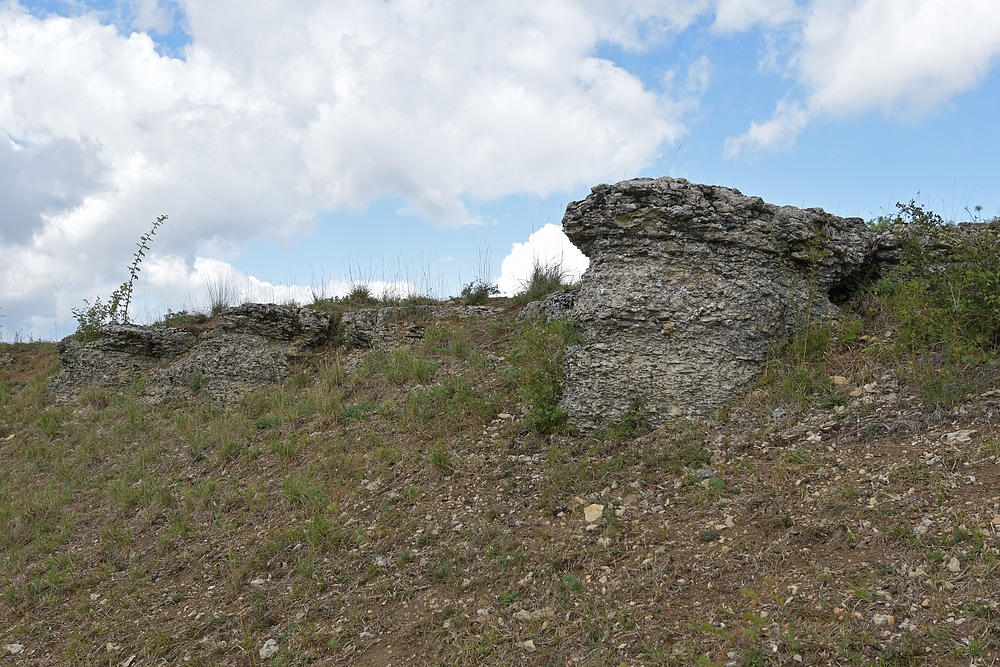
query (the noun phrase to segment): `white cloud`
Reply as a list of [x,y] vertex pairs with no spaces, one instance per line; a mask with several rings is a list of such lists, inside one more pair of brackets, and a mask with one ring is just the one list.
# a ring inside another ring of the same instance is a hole
[[569,283],[577,281],[589,265],[589,259],[569,241],[561,226],[550,223],[531,234],[525,243],[514,243],[510,251],[501,262],[501,274],[496,283],[502,295],[511,296],[523,291],[527,284],[535,266],[550,267],[560,267]]
[[729,158],[752,154],[761,149],[778,149],[790,147],[794,142],[799,132],[807,125],[811,118],[811,112],[798,103],[782,100],[778,104],[771,118],[763,123],[752,121],[749,129],[738,137],[725,140],[724,155]]
[[800,63],[801,78],[811,89],[810,104],[825,113],[852,113],[874,108],[891,114],[925,112],[956,94],[969,89],[984,77],[1000,52],[1000,8],[994,0],[865,0],[847,3],[825,0],[816,4],[803,32],[804,48]]
[[721,32],[744,31],[762,24],[769,26],[779,25],[793,20],[799,17],[801,11],[794,0],[718,0],[715,10],[715,21],[712,27]]
[[726,155],[746,154],[752,150],[788,147],[810,120],[823,116],[844,117],[874,110],[893,117],[920,118],[957,94],[971,89],[984,78],[1000,54],[1000,10],[993,0],[815,0],[804,13],[791,70],[804,93],[802,101],[780,100],[770,120],[763,123],[753,122],[747,133],[726,142]]
[[[11,0],[0,2],[0,132],[22,151],[0,149],[0,169],[42,169],[58,155],[70,156],[51,177],[64,186],[41,183],[44,192],[25,192],[18,201],[17,217],[0,212],[0,301],[11,319],[31,313],[54,318],[56,309],[118,285],[135,241],[157,213],[171,217],[156,239],[157,250],[192,266],[196,249],[216,239],[232,245],[262,234],[297,237],[310,229],[316,211],[366,207],[380,197],[402,197],[411,212],[443,227],[479,222],[475,203],[515,193],[549,194],[638,171],[654,161],[664,143],[682,136],[685,104],[647,89],[637,77],[594,55],[600,39],[616,40],[631,48],[688,25],[707,3],[687,0],[603,3],[580,0],[493,0],[474,3],[347,0],[334,3],[280,3],[269,0],[186,0],[180,4],[191,40],[183,60],[161,56],[147,34],[101,23],[96,14],[38,17]],[[163,32],[175,25],[174,5],[160,0],[128,0],[133,29]]]
[[162,317],[167,309],[207,313],[215,304],[234,305],[251,302],[258,303],[291,303],[306,305],[317,299],[344,297],[357,285],[365,285],[375,297],[403,298],[417,293],[417,287],[406,280],[364,279],[329,279],[322,276],[311,281],[310,285],[300,285],[294,282],[280,283],[263,280],[236,269],[228,262],[213,258],[197,257],[190,266],[175,256],[151,255],[144,266],[135,306],[131,313],[132,319],[141,322],[150,322]]

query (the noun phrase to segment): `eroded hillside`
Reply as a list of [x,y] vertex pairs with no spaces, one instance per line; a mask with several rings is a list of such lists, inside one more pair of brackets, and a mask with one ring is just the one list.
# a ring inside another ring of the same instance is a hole
[[703,420],[679,419],[651,431],[638,412],[587,438],[567,432],[548,393],[558,391],[559,355],[573,329],[556,322],[518,323],[515,308],[498,318],[425,321],[423,338],[364,351],[327,344],[297,366],[282,384],[226,404],[196,390],[155,407],[140,399],[141,386],[121,393],[90,390],[79,405],[53,406],[46,388],[57,368],[53,345],[2,345],[0,357],[0,663],[14,665],[519,665],[759,665],[992,664],[1000,652],[996,630],[1000,592],[1000,439],[996,425],[1000,393],[985,374],[971,390],[947,405],[902,366],[877,351],[899,334],[862,313],[857,325],[813,336],[779,353],[752,394]]

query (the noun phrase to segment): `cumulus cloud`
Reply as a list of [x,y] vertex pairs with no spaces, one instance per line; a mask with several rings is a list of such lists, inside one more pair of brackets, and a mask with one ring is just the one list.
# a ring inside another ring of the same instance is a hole
[[355,0],[332,3],[276,3],[265,0],[187,0],[179,5],[190,40],[181,59],[163,56],[147,33],[170,31],[180,19],[174,2],[134,0],[122,4],[129,25],[108,25],[108,16],[84,10],[75,16],[34,15],[13,0],[0,3],[0,131],[0,172],[47,174],[11,200],[17,206],[0,214],[0,300],[9,316],[28,312],[49,314],[118,284],[134,243],[155,215],[169,212],[170,220],[157,237],[157,249],[195,271],[196,249],[217,238],[233,245],[262,234],[294,238],[310,231],[317,210],[363,209],[380,197],[401,197],[412,214],[441,227],[480,223],[476,203],[518,193],[544,195],[638,171],[656,159],[663,145],[682,136],[684,104],[647,88],[637,77],[595,54],[600,40],[616,40],[629,47],[689,24],[704,2],[684,0],[602,3],[574,0],[540,3],[529,0],[425,3]]
[[972,88],[986,76],[1000,54],[1000,13],[994,0],[816,0],[802,13],[798,49],[794,52],[790,70],[803,94],[801,100],[781,100],[768,122],[753,122],[746,133],[727,142],[725,154],[732,156],[764,149],[778,149],[790,145],[810,120],[823,116],[844,117],[874,110],[893,117],[918,118],[957,94]]
[[535,266],[547,268],[559,267],[568,282],[577,282],[589,265],[589,259],[571,243],[561,226],[550,223],[531,234],[525,243],[514,243],[510,251],[503,259],[501,265],[501,274],[496,284],[503,296],[512,296],[525,290]]
[[208,312],[218,305],[227,306],[251,303],[311,304],[314,300],[347,296],[356,286],[364,285],[374,297],[402,298],[419,293],[417,286],[405,280],[365,279],[338,279],[322,277],[312,280],[309,285],[301,285],[294,282],[280,283],[262,280],[238,269],[228,262],[213,257],[198,257],[190,264],[175,256],[153,254],[145,264],[135,309],[131,316],[135,321],[146,322],[161,318],[169,310],[188,310],[194,312]]

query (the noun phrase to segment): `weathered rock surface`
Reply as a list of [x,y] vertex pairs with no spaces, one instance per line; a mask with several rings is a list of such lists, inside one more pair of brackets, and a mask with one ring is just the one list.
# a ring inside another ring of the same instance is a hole
[[346,311],[340,317],[340,331],[345,343],[354,347],[370,347],[382,344],[390,344],[422,339],[426,323],[434,320],[488,317],[493,317],[501,313],[499,309],[486,306],[420,305],[417,306],[372,308]]
[[156,403],[172,398],[205,391],[216,400],[234,400],[253,390],[278,383],[288,376],[293,362],[320,346],[335,340],[356,347],[402,344],[422,338],[426,323],[440,319],[494,316],[500,310],[486,307],[429,306],[363,309],[344,312],[339,319],[323,312],[293,306],[270,304],[246,304],[223,311],[216,326],[194,334],[182,329],[160,326],[111,325],[104,328],[99,339],[85,344],[70,337],[58,343],[63,368],[50,387],[58,402],[76,402],[87,389],[95,386],[113,392],[125,392],[135,387],[146,400]]
[[220,316],[218,326],[197,336],[182,329],[159,326],[111,325],[104,328],[98,340],[84,344],[70,337],[59,343],[63,369],[50,386],[59,401],[76,401],[88,387],[100,387],[113,392],[127,391],[135,385],[146,399],[157,402],[198,391],[208,392],[214,399],[231,400],[248,391],[279,381],[288,375],[289,363],[299,355],[326,342],[331,334],[331,317],[327,314],[307,309],[271,304],[247,304],[224,311]]
[[774,206],[729,188],[693,184],[681,179],[632,179],[613,186],[598,185],[586,199],[569,204],[562,224],[567,235],[591,260],[569,315],[579,323],[582,341],[567,350],[563,403],[572,424],[585,432],[614,422],[638,406],[654,425],[673,416],[702,414],[740,394],[761,374],[771,343],[789,336],[806,321],[830,318],[836,311],[829,297],[868,270],[876,244],[861,218],[841,218],[816,209]]

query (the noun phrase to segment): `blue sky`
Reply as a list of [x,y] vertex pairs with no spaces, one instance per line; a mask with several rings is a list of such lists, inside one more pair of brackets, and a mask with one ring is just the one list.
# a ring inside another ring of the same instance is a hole
[[585,197],[592,185],[639,176],[667,175],[737,188],[773,203],[813,207],[867,219],[893,210],[895,202],[916,199],[950,219],[965,219],[979,205],[987,218],[1000,214],[1000,128],[993,111],[1000,102],[1000,6],[993,0],[539,0],[275,2],[271,0],[49,0],[0,2],[0,186],[0,337],[61,338],[76,327],[70,311],[97,295],[105,297],[125,279],[135,242],[160,212],[171,217],[154,239],[137,286],[136,320],[155,319],[165,311],[206,307],[206,283],[227,279],[245,298],[308,301],[311,293],[340,294],[354,280],[372,281],[377,288],[454,295],[469,281],[483,277],[514,290],[535,257],[560,257],[577,271],[586,264],[556,230],[567,202]]

